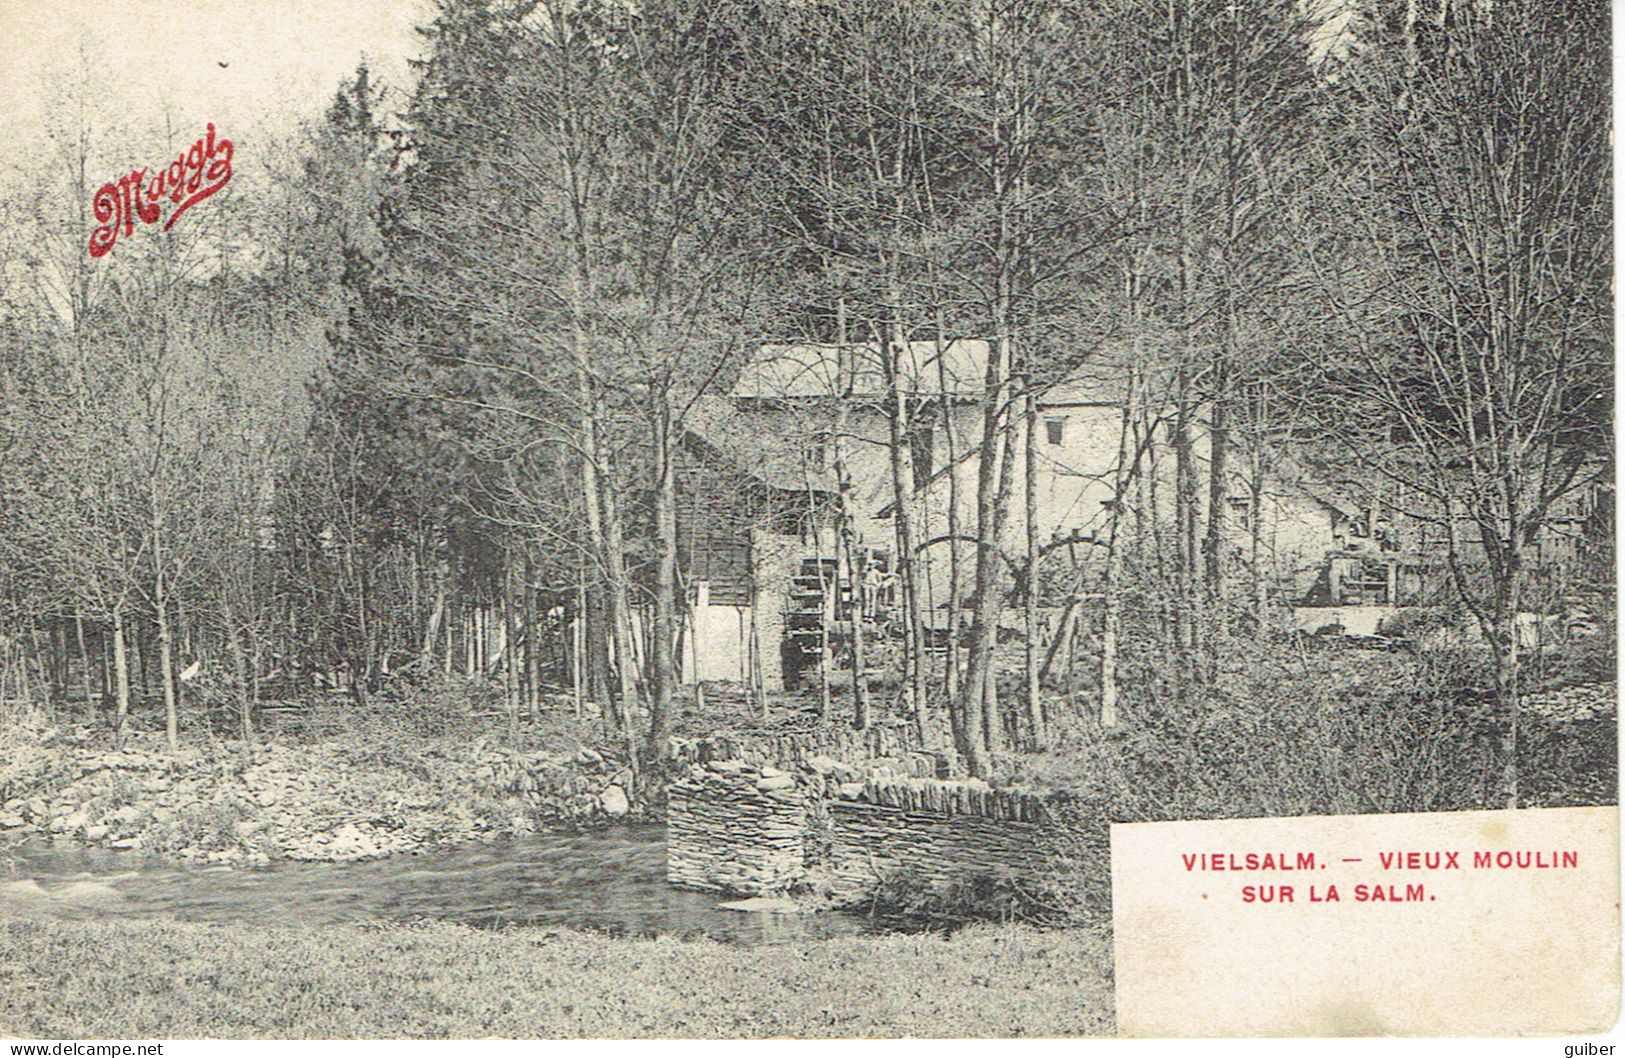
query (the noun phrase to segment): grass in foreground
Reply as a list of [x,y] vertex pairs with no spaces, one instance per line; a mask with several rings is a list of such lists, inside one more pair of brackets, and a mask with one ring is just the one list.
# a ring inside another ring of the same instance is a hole
[[0,922],[0,1034],[32,1038],[895,1037],[979,1037],[1101,1035],[1113,1032],[1110,940],[1092,931],[1043,932],[1023,927],[976,927],[951,935],[888,935],[747,948],[700,940],[637,940],[542,929],[487,932],[454,925],[262,928],[127,921],[90,923]]

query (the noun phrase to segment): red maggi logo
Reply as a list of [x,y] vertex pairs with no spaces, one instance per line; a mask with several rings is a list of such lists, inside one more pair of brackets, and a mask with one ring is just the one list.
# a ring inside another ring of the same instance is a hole
[[90,236],[88,250],[91,257],[100,257],[110,252],[120,236],[133,234],[137,220],[144,224],[158,223],[164,210],[161,201],[166,198],[174,205],[162,227],[166,232],[187,209],[222,189],[231,179],[232,140],[216,137],[215,125],[209,123],[205,134],[169,164],[153,172],[149,180],[147,168],[138,168],[115,181],[104,184],[93,196],[94,216],[99,225]]

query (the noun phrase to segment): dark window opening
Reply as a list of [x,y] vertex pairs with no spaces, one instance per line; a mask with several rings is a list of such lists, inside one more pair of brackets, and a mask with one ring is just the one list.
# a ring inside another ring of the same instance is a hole
[[1045,424],[1048,444],[1052,446],[1060,446],[1064,443],[1065,419],[1050,418],[1045,420]]
[[919,486],[930,479],[934,471],[934,449],[931,423],[913,425],[910,431],[908,440],[915,485]]
[[1252,518],[1252,503],[1250,497],[1228,497],[1227,503],[1235,525],[1242,530],[1250,530]]

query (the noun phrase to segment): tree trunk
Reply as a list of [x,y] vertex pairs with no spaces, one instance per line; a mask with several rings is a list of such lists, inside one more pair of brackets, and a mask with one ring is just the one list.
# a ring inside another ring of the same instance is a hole
[[[959,696],[959,656],[962,621],[962,560],[958,457],[959,453],[945,361],[946,345],[943,337],[946,321],[939,304],[937,319],[937,355],[940,410],[945,436],[947,463],[948,506],[946,527],[949,540],[949,583],[944,675],[944,696],[950,704],[950,712],[954,711],[953,703]],[[962,734],[954,734],[955,744],[959,743]]]
[[[987,641],[983,689],[984,729],[987,749],[990,755],[998,752],[1005,747],[1007,734],[1000,703],[997,676],[996,654],[999,622],[1004,608],[1002,588],[996,573],[990,635]],[[1002,573],[1004,564],[1003,551],[997,544],[1002,538],[1015,477],[1015,461],[1017,440],[1014,434],[1017,422],[1015,414],[1008,414],[1006,420],[996,508],[998,515],[994,550],[999,562],[998,573]]]
[[[1121,623],[1121,586],[1124,550],[1121,532],[1127,489],[1131,481],[1137,480],[1141,454],[1139,445],[1135,445],[1132,469],[1126,466],[1140,391],[1142,282],[1140,253],[1138,249],[1132,253],[1127,282],[1132,347],[1129,383],[1125,396],[1113,476],[1113,495],[1108,527],[1109,537],[1103,588],[1103,609],[1100,672],[1100,724],[1108,731],[1119,722],[1118,652]],[[1143,202],[1137,201],[1139,215],[1143,218]]]
[[[1039,679],[1042,686],[1055,687],[1056,660],[1064,656],[1063,646],[1070,638],[1079,613],[1081,600],[1079,594],[1078,572],[1075,568],[1072,573],[1075,579],[1055,631],[1046,649],[1044,658],[1039,671]],[[1069,673],[1069,668],[1063,665],[1060,670],[1064,674]]]
[[574,618],[570,623],[569,662],[575,716],[580,717],[583,712],[587,672],[587,648],[588,606],[584,575],[578,575]]
[[1507,809],[1518,809],[1520,799],[1520,771],[1518,761],[1521,714],[1521,652],[1516,618],[1522,605],[1524,572],[1518,542],[1512,541],[1501,574],[1502,582],[1495,594],[1492,616],[1491,643],[1495,656],[1495,677],[1497,704],[1505,719],[1502,738],[1502,794]]
[[85,697],[87,716],[94,717],[94,698],[91,680],[91,671],[84,630],[83,615],[75,614],[75,629],[77,640],[77,648],[80,660],[83,690]]
[[472,680],[477,670],[477,626],[476,607],[470,602],[460,607],[462,618],[460,624],[463,631],[463,661],[464,675]]
[[[840,399],[831,443],[837,486],[838,509],[837,544],[839,557],[836,574],[834,616],[839,620],[842,574],[852,598],[848,610],[851,630],[849,640],[853,678],[853,726],[860,730],[866,729],[870,721],[863,621],[863,596],[862,571],[857,562],[851,478],[846,460],[845,436],[848,426],[849,400]],[[845,295],[841,295],[837,307],[837,379],[842,395],[850,393],[857,370],[848,343]]]
[[[1206,602],[1209,614],[1207,665],[1209,680],[1217,680],[1220,643],[1226,632],[1226,526],[1230,445],[1229,416],[1231,399],[1230,372],[1240,361],[1237,346],[1238,307],[1236,258],[1251,249],[1241,246],[1240,215],[1240,184],[1243,153],[1256,145],[1240,134],[1241,70],[1242,48],[1236,43],[1229,50],[1227,69],[1224,171],[1224,231],[1221,255],[1220,340],[1212,359],[1209,484],[1206,535],[1204,543]],[[1229,9],[1232,34],[1236,32],[1241,12],[1236,5]]]
[[[1191,435],[1192,406],[1189,397],[1188,372],[1182,368],[1180,382],[1181,394],[1174,427],[1176,542],[1174,605],[1178,670],[1187,677],[1194,677],[1201,669],[1196,663],[1199,620],[1196,596],[1197,514],[1198,478]],[[1181,681],[1181,694],[1186,688],[1189,679]]]
[[677,630],[677,573],[678,551],[676,516],[675,454],[672,439],[672,419],[669,394],[661,393],[654,421],[655,524],[657,547],[653,649],[653,688],[647,752],[651,759],[664,758],[671,735],[673,697],[676,669],[673,647]]
[[1263,445],[1263,430],[1258,424],[1262,422],[1255,409],[1251,459],[1251,475],[1249,485],[1249,547],[1251,571],[1251,602],[1255,625],[1254,634],[1261,639],[1264,634],[1264,620],[1268,579],[1262,565],[1263,559],[1262,499],[1264,484]]
[[527,549],[525,562],[524,607],[525,664],[527,703],[530,709],[533,725],[541,722],[542,693],[542,628],[534,563]]
[[1132,401],[1125,401],[1118,447],[1113,496],[1108,529],[1109,535],[1103,585],[1100,679],[1100,721],[1102,728],[1109,730],[1118,725],[1118,657],[1121,620],[1121,585],[1124,548],[1120,539],[1123,509],[1129,474],[1123,465],[1128,457],[1129,424],[1132,414]]
[[243,743],[244,763],[252,761],[253,735],[251,713],[251,684],[248,666],[237,623],[229,608],[226,612],[227,625],[226,637],[233,670],[235,690],[239,708],[240,732]]
[[615,670],[621,702],[625,736],[629,743],[635,741],[635,725],[636,707],[639,701],[637,670],[638,661],[632,622],[625,558],[624,538],[618,503],[611,488],[601,488],[598,493],[603,509],[604,543],[608,601],[615,652]]
[[130,672],[125,633],[125,622],[122,607],[115,607],[113,615],[112,635],[116,689],[115,747],[122,750],[126,734],[130,702]]
[[150,649],[144,639],[142,623],[139,612],[129,626],[130,636],[126,645],[127,650],[133,655],[133,664],[131,674],[134,679],[133,694],[135,703],[139,704],[144,701],[150,689],[149,667]]
[[167,613],[167,601],[161,579],[156,602],[156,614],[157,636],[159,643],[159,661],[166,720],[166,742],[171,751],[178,751],[178,707],[172,651],[172,632]]
[[607,597],[600,580],[588,581],[584,593],[585,605],[584,618],[585,674],[589,697],[599,704],[601,718],[612,733],[622,729],[619,706],[611,677],[612,668]]
[[[923,746],[928,739],[927,697],[924,686],[920,587],[916,579],[915,546],[916,537],[912,506],[916,483],[913,461],[913,425],[899,376],[899,358],[909,352],[902,323],[894,317],[890,324],[890,348],[883,353],[888,385],[889,462],[893,491],[896,555],[893,565],[900,596],[903,632],[903,661],[900,676],[904,690],[905,710],[913,713],[918,736]],[[894,274],[891,281],[892,304],[900,306],[902,294]]]
[[53,622],[48,638],[48,684],[51,701],[65,701],[67,696],[68,669],[67,656],[68,652],[66,626]]
[[846,589],[850,596],[848,611],[850,630],[850,645],[853,686],[853,728],[866,731],[871,721],[867,669],[865,626],[864,573],[866,565],[856,541],[849,512],[849,487],[843,484],[841,540]]
[[761,627],[761,605],[760,584],[763,576],[758,566],[758,546],[753,534],[747,554],[747,564],[749,583],[748,675],[751,691],[763,720],[769,718],[769,708],[765,690],[764,674],[761,653],[762,646]]
[[1027,392],[1024,398],[1024,510],[1026,525],[1025,541],[1026,545],[1025,568],[1026,589],[1024,613],[1025,646],[1024,653],[1024,685],[1029,747],[1033,750],[1041,750],[1047,742],[1040,690],[1038,626],[1039,582],[1039,546],[1037,485],[1038,467],[1037,443],[1038,421],[1036,398],[1032,390],[1032,378],[1026,378]]
[[982,677],[983,697],[982,701],[983,715],[982,723],[990,756],[999,752],[1006,744],[1007,736],[998,688],[996,667],[990,666],[984,670]]
[[[990,410],[984,424],[983,464],[979,469],[978,492],[978,548],[975,585],[976,599],[963,698],[970,744],[964,749],[967,765],[973,775],[984,776],[991,772],[991,753],[1000,746],[1003,725],[999,714],[995,662],[999,623],[1003,608],[1003,552],[1001,546],[1014,469],[1016,440],[1011,434],[1014,416]],[[1011,343],[1008,336],[999,340],[989,361],[989,377],[1000,380],[988,389],[997,395],[990,407],[1003,408],[1005,390],[1003,365],[1008,363]]]
[[251,706],[256,706],[261,699],[261,691],[262,639],[257,627],[257,622],[251,622],[247,631],[249,643],[249,690]]
[[582,487],[592,553],[599,561],[605,583],[605,614],[615,648],[614,669],[618,679],[623,737],[635,751],[634,721],[636,688],[623,536],[615,495],[614,473],[598,433],[607,419],[603,398],[593,373],[586,324],[588,299],[593,286],[591,260],[592,240],[583,185],[573,157],[567,154],[565,162],[571,209],[570,248],[574,261],[569,292],[572,344],[579,408]]
[[1009,446],[1001,422],[1004,393],[1003,365],[1008,351],[1007,339],[1000,338],[989,358],[988,397],[984,403],[983,444],[978,467],[977,549],[974,588],[976,600],[972,618],[971,641],[961,696],[964,742],[958,747],[972,776],[986,776],[990,770],[985,677],[992,667],[999,612],[1002,608],[999,583],[1002,560],[999,544],[1003,520],[998,503],[1003,450]]
[[503,555],[502,579],[500,604],[504,642],[502,654],[502,669],[505,704],[508,716],[508,731],[510,743],[518,745],[519,719],[520,705],[517,660],[517,637],[515,624],[512,586],[513,574],[511,556],[506,550]]
[[456,630],[459,626],[459,621],[453,618],[453,614],[460,616],[461,609],[448,600],[448,613],[445,619],[445,633],[443,637],[444,648],[443,665],[443,672],[448,678],[453,674],[455,662],[454,656],[455,652],[454,643]]
[[435,604],[425,626],[421,643],[420,653],[425,669],[432,665],[434,650],[444,616],[446,601],[445,583],[443,577],[437,577]]
[[[834,716],[833,694],[831,684],[831,670],[833,661],[831,630],[838,613],[836,599],[839,589],[839,575],[837,570],[832,581],[820,548],[817,563],[822,611],[819,627],[818,669],[819,711],[820,719],[829,720]],[[832,548],[837,556],[841,551],[838,533]]]
[[637,672],[638,661],[634,642],[623,537],[618,505],[612,487],[599,491],[604,511],[604,540],[608,570],[608,596],[616,656],[615,672],[618,678],[621,701],[622,739],[628,753],[628,765],[632,770],[635,783],[638,766],[636,711],[640,699]]
[[1175,619],[1179,671],[1186,677],[1180,681],[1180,694],[1186,692],[1190,678],[1201,672],[1196,657],[1199,621],[1195,585],[1197,554],[1197,475],[1191,437],[1194,414],[1190,363],[1196,337],[1196,314],[1194,286],[1195,230],[1191,149],[1192,124],[1190,99],[1193,77],[1189,10],[1178,5],[1169,6],[1180,64],[1175,81],[1174,154],[1180,183],[1176,218],[1178,245],[1177,303],[1180,344],[1176,386],[1177,416],[1174,433],[1177,550]]
[[537,713],[533,700],[533,685],[531,679],[531,665],[536,645],[536,632],[529,607],[531,574],[527,553],[521,557],[517,564],[515,577],[517,584],[512,602],[514,631],[511,648],[514,652],[514,660],[516,687],[516,700],[522,712],[529,711],[530,718],[535,721]]

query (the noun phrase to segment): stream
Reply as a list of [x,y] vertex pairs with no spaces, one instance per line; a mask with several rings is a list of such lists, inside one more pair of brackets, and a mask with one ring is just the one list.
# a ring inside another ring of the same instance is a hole
[[549,834],[345,864],[286,861],[255,869],[187,867],[133,852],[118,852],[36,838],[0,851],[0,918],[90,919],[128,917],[271,925],[448,921],[484,928],[512,925],[562,926],[630,936],[702,936],[737,944],[779,943],[866,932],[874,928],[863,916],[839,913],[779,913],[722,909],[730,897],[675,889],[665,882],[664,827],[646,824],[578,834]]

